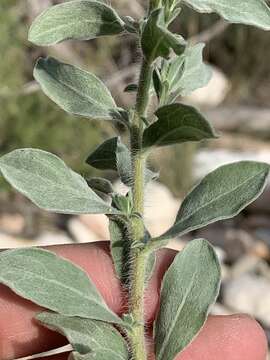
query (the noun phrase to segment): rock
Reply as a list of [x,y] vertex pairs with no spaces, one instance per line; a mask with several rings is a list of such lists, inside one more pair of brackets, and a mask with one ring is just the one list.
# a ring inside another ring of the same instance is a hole
[[246,106],[223,106],[205,111],[205,115],[217,130],[235,133],[239,134],[244,134],[263,139],[270,139],[270,107],[266,108]]
[[28,239],[9,235],[0,233],[0,249],[15,248],[25,247],[40,246],[45,246],[61,244],[68,244],[73,242],[71,238],[66,235],[66,233],[62,232],[44,232],[35,239]]
[[194,160],[194,176],[196,179],[200,179],[218,167],[229,163],[246,160],[250,160],[269,163],[270,155],[270,151],[266,150],[250,151],[233,151],[226,149],[204,149],[198,152]]
[[239,259],[243,254],[250,253],[254,252],[255,240],[253,236],[244,230],[239,228],[238,219],[242,219],[241,218],[227,220],[208,225],[207,227],[201,229],[196,232],[196,237],[204,238],[211,242],[214,246],[220,248],[224,251],[226,255],[226,259],[231,263],[233,263]]
[[109,232],[108,228],[109,222],[108,218],[104,215],[96,214],[92,214],[88,215],[83,215],[79,216],[79,220],[94,233],[96,234],[97,238],[102,239],[100,240],[108,239],[110,235],[109,236]]
[[75,217],[68,221],[68,229],[75,240],[75,241],[79,243],[94,242],[101,240],[106,240],[106,238],[101,239],[95,232],[90,229],[92,228],[88,226],[81,221],[79,217]]
[[236,278],[242,276],[243,274],[250,273],[255,273],[259,268],[259,264],[263,261],[259,258],[255,256],[249,255],[244,255],[234,264],[231,270],[231,277]]
[[35,246],[36,243],[32,240],[25,239],[23,238],[17,237],[10,235],[0,233],[0,249],[16,248],[21,247]]
[[0,231],[9,234],[14,235],[18,235],[23,233],[25,225],[25,221],[23,216],[20,214],[1,214],[0,219]]
[[195,91],[184,99],[193,104],[202,106],[207,107],[215,107],[221,104],[225,99],[230,89],[231,85],[228,79],[222,71],[215,67],[212,67],[213,71],[212,77],[210,81],[206,86]]
[[169,243],[166,247],[173,250],[180,251],[184,248],[187,242],[180,239],[174,239],[169,242]]
[[270,281],[260,276],[253,274],[245,274],[225,283],[224,288],[223,296],[224,300],[224,304],[234,311],[246,313],[254,317],[263,322],[268,326],[270,326]]
[[[249,206],[249,211],[253,213],[263,213],[268,215],[268,226],[269,224],[270,206],[270,184],[268,184],[263,194],[263,196],[261,196],[253,203]],[[269,153],[269,158],[267,162],[269,163],[270,159],[270,155]]]
[[158,182],[153,182],[148,185],[146,190],[145,211],[145,219],[146,225],[148,229],[153,236],[158,236],[165,232],[174,222],[181,203],[181,200],[175,199],[170,191],[167,187],[162,184]]
[[252,209],[250,207],[249,209],[249,214],[243,219],[242,223],[245,227],[250,229],[250,230],[254,231],[262,229],[269,229],[270,232],[270,229],[269,216],[268,216],[264,214],[260,213],[260,211],[256,212],[253,213]]
[[36,246],[44,246],[57,245],[68,244],[73,243],[72,239],[65,234],[67,233],[61,232],[51,232],[47,231],[49,232],[45,232],[41,233],[33,242],[35,247]]
[[211,315],[230,315],[233,313],[223,305],[219,303],[217,303],[213,305],[210,311]]
[[[167,230],[173,223],[181,202],[174,198],[170,191],[163,185],[157,182],[153,182],[146,188],[146,196],[145,205],[146,203],[145,216],[146,224],[147,228],[153,236],[158,236]],[[72,218],[69,222],[68,227],[74,237],[80,242],[106,240],[110,238],[108,227],[108,219],[103,215],[83,215],[76,218]],[[119,183],[114,185],[117,192],[124,194],[127,190],[126,187]],[[177,246],[175,244],[171,246]]]

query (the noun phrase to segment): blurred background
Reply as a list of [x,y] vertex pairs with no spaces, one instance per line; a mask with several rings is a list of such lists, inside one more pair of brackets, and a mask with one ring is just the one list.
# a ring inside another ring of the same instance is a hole
[[[246,159],[270,162],[270,38],[268,33],[250,27],[229,25],[214,15],[201,16],[184,7],[182,18],[174,23],[174,30],[183,34],[193,42],[203,41],[207,44],[204,54],[206,61],[213,66],[213,77],[208,86],[193,93],[185,101],[199,107],[222,135],[221,139],[196,145],[190,144],[166,148],[156,152],[151,160],[151,166],[161,173],[158,181],[147,188],[146,211],[147,224],[151,232],[156,235],[166,230],[173,221],[182,199],[192,185],[208,172],[225,163]],[[37,58],[49,54],[95,73],[104,80],[121,107],[129,107],[134,100],[134,96],[123,92],[126,85],[137,80],[140,55],[134,38],[127,36],[104,38],[88,42],[68,42],[49,48],[38,48],[27,42],[27,32],[31,21],[45,8],[61,1],[47,0],[0,0],[0,156],[14,149],[26,147],[40,148],[54,153],[63,158],[68,165],[87,178],[99,174],[83,163],[87,156],[100,142],[114,134],[114,129],[106,122],[95,122],[68,115],[51,102],[39,89],[32,76],[33,67]],[[270,339],[270,184],[264,194],[253,204],[233,220],[220,222],[198,231],[185,238],[174,240],[169,246],[179,249],[191,238],[204,237],[214,243],[223,265],[223,282],[221,295],[212,312],[218,313],[247,312],[260,321]],[[108,239],[106,218],[98,215],[73,217],[46,213],[34,207],[30,202],[14,191],[0,177],[0,248],[92,241]],[[122,14],[139,18],[143,15],[145,1],[112,0],[112,4]],[[107,173],[108,179],[115,181],[115,174]]]

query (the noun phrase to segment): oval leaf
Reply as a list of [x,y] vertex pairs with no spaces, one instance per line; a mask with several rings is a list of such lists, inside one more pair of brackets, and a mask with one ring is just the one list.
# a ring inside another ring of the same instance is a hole
[[211,245],[205,240],[195,240],[185,247],[185,249],[176,256],[172,264],[166,273],[163,280],[160,299],[161,303],[159,313],[154,326],[156,358],[158,360],[173,360],[177,354],[181,352],[196,336],[206,321],[210,306],[216,301],[220,286],[220,266],[216,255]]
[[187,196],[184,200],[177,215],[175,223],[166,233],[159,238],[159,240],[184,234],[196,229],[198,229],[216,221],[227,219],[235,216],[258,197],[262,192],[265,186],[270,167],[268,164],[249,161],[243,161],[220,167],[205,177]]
[[83,355],[92,352],[100,352],[107,355],[107,359],[116,360],[128,360],[128,352],[125,340],[120,334],[112,325],[99,321],[74,317],[67,317],[63,315],[43,312],[36,317],[38,321],[51,330],[56,331],[65,336],[76,352]]
[[60,62],[52,57],[49,57],[45,59],[42,58],[38,60],[34,70],[34,76],[37,81],[46,95],[68,113],[87,117],[93,119],[97,119],[110,120],[116,118],[117,108],[115,103],[109,91],[100,79],[98,79],[95,75],[71,65]]
[[101,351],[91,352],[83,355],[76,352],[72,352],[68,358],[68,360],[106,360],[110,359],[111,354],[109,353],[105,350],[104,351],[100,350]]
[[73,39],[78,40],[88,40],[105,35],[112,35],[119,34],[125,30],[124,26],[125,24],[113,9],[100,1],[80,0],[74,0],[76,1],[71,1],[51,7],[43,12],[34,22],[31,27],[29,33],[29,40],[37,45],[46,46],[56,44],[65,40]]
[[131,156],[128,148],[121,141],[120,137],[115,137],[107,140],[99,146],[97,148],[87,159],[86,161],[89,165],[101,170],[112,170],[117,171],[121,179],[124,184],[129,185],[132,180]]
[[214,12],[218,14],[222,17],[230,22],[235,23],[240,23],[248,25],[253,25],[257,27],[261,28],[265,30],[270,30],[270,10],[265,0],[246,0],[242,1],[236,0],[183,0],[186,4],[190,6],[197,11],[203,13],[210,13]]
[[154,61],[158,56],[166,58],[170,55],[170,49],[173,49],[176,54],[180,54],[184,51],[186,44],[185,40],[179,35],[171,33],[166,27],[164,19],[164,11],[161,9],[157,9],[152,12],[147,22],[144,27],[141,40],[141,44],[144,55],[146,59],[150,62]]
[[207,85],[210,80],[212,76],[212,71],[211,67],[203,62],[203,50],[206,44],[200,43],[193,46],[188,46],[183,55],[173,58],[168,65],[168,69],[166,71],[166,78],[170,85],[170,92],[174,94],[175,97],[182,96],[187,96],[195,90],[203,87]]
[[101,193],[106,195],[110,195],[114,193],[114,191],[112,183],[108,180],[104,178],[96,177],[94,177],[89,179],[88,178],[87,182],[91,189],[93,189],[97,194]]
[[66,166],[64,162],[56,156],[50,153],[41,150],[33,149],[20,149],[12,152],[0,158],[0,170],[5,178],[13,187],[31,200],[38,206],[48,211],[69,214],[97,213],[104,214],[109,214],[118,213],[118,211],[107,204],[90,189],[86,181],[79,175]]
[[85,272],[81,269],[70,262],[49,251],[33,248],[4,251],[0,255],[0,282],[10,288],[19,295],[33,302],[38,305],[67,316],[76,316],[109,322],[118,323],[122,322],[120,318],[109,309],[98,291]]
[[143,147],[159,146],[174,145],[172,144],[182,143],[190,141],[199,141],[207,139],[212,139],[217,137],[212,127],[202,115],[193,107],[177,103],[161,107],[156,113],[158,120],[148,127],[143,134]]
[[88,157],[86,161],[89,165],[97,169],[102,170],[117,170],[117,162],[116,158],[117,148],[122,145],[125,146],[121,143],[120,145],[120,139],[117,137],[116,137],[106,140],[93,151]]

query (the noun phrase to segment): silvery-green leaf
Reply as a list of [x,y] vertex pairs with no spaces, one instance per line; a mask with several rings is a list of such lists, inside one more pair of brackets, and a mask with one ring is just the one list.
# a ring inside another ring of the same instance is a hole
[[124,92],[130,93],[134,93],[134,92],[136,93],[138,89],[138,85],[133,83],[130,83],[132,84],[127,85],[124,90]]
[[203,50],[206,44],[200,43],[193,46],[188,46],[183,54],[179,56],[174,58],[170,61],[166,78],[170,85],[170,92],[177,96],[184,96],[188,95],[195,90],[203,87],[207,85],[211,78],[212,74],[211,67],[203,62]]
[[37,81],[46,95],[68,113],[82,116],[93,119],[110,120],[116,118],[117,109],[116,105],[109,91],[102,81],[98,79],[95,75],[71,65],[60,62],[52,57],[49,57],[45,59],[41,58],[38,60],[34,70],[34,76]]
[[34,248],[28,248],[26,249],[18,249],[5,251],[0,254],[0,282],[10,288],[19,295],[43,307],[67,316],[76,316],[108,322],[121,323],[121,319],[109,309],[102,297],[90,279],[84,271],[69,261],[50,252],[45,250]]
[[121,141],[120,137],[114,137],[103,142],[94,152],[90,154],[86,161],[89,165],[101,170],[112,170],[117,171],[123,183],[127,185],[132,181],[131,157],[129,149]]
[[161,9],[157,9],[152,12],[147,22],[144,27],[141,40],[141,44],[142,48],[145,58],[149,61],[154,61],[158,57],[162,57],[167,58],[170,53],[170,49],[173,49],[176,54],[182,54],[185,48],[186,43],[182,37],[176,34],[171,33],[166,27],[164,20],[164,11]]
[[[72,352],[69,357],[68,360],[106,360],[111,359],[111,354],[106,350],[102,351],[101,349],[100,351],[92,352],[88,353],[83,355],[77,352]],[[116,358],[112,358],[112,360],[116,360]]]
[[270,9],[265,0],[183,0],[185,3],[197,11],[203,13],[217,13],[222,17],[230,22],[256,26],[265,30],[270,30]]
[[156,253],[154,252],[152,252],[148,257],[146,261],[147,261],[146,266],[146,270],[145,281],[148,282],[151,278],[154,272],[156,263]]
[[154,69],[153,74],[153,85],[157,98],[160,99],[161,92],[162,88],[162,84],[159,71],[156,69]]
[[125,28],[125,24],[114,10],[106,4],[99,1],[83,0],[73,0],[49,8],[36,18],[31,27],[29,33],[29,40],[37,45],[46,46],[56,44],[65,40],[73,39],[76,40],[89,40],[100,36],[121,34]]
[[205,240],[194,240],[187,245],[175,258],[164,277],[161,290],[160,305],[160,309],[154,327],[154,332],[156,360],[173,360],[177,354],[181,352],[196,336],[204,324],[208,316],[209,308],[216,300],[220,286],[220,267],[218,259],[212,246]]
[[139,31],[140,26],[138,22],[133,18],[129,16],[123,16],[122,19],[124,21],[125,25],[125,30],[130,33],[133,34],[137,34]]
[[20,149],[7,154],[0,158],[0,171],[5,178],[13,187],[31,200],[38,206],[48,211],[69,214],[96,213],[100,213],[111,214],[119,212],[106,203],[91,190],[84,179],[79,175],[66,166],[64,162],[56,156],[48,152],[36,149]]
[[184,200],[177,215],[174,225],[163,235],[159,239],[159,240],[181,235],[200,228],[217,221],[227,219],[235,216],[258,197],[264,189],[270,168],[268,164],[250,161],[243,161],[222,166],[207,175],[187,196]]
[[132,163],[130,150],[119,140],[118,139],[118,144],[116,154],[116,161],[117,171],[119,175],[121,180],[125,185],[130,186],[132,183],[133,176]]
[[110,195],[114,193],[114,191],[112,183],[108,180],[104,178],[96,177],[94,177],[87,180],[87,182],[91,189],[95,191],[96,192]]
[[118,159],[117,158],[118,154],[122,154],[119,156],[124,156],[130,159],[129,151],[127,147],[122,143],[120,137],[114,137],[106,140],[93,151],[89,156],[86,161],[89,165],[97,169],[102,170],[113,170],[117,171],[117,163]]
[[56,331],[65,336],[75,351],[82,355],[92,352],[94,353],[99,352],[106,353],[107,359],[116,360],[128,360],[128,352],[125,340],[117,330],[112,325],[99,321],[98,321],[76,317],[69,317],[59,314],[42,312],[36,317],[38,321],[51,330]]
[[159,119],[151,125],[144,131],[143,138],[143,147],[147,148],[154,146],[164,146],[191,141],[199,141],[207,139],[212,139],[217,137],[212,127],[204,117],[193,107],[178,103],[164,106],[157,110],[156,115]]
[[88,157],[86,161],[89,165],[97,169],[102,170],[113,170],[117,171],[117,163],[116,156],[117,148],[124,146],[121,142],[119,137],[116,137],[106,140],[93,151]]

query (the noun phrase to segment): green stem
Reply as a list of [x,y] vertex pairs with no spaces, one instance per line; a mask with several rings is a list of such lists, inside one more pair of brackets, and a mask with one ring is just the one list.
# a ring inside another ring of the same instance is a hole
[[129,311],[134,321],[134,325],[130,337],[130,341],[132,356],[132,360],[147,360],[147,353],[145,343],[144,318],[144,299],[146,268],[147,257],[137,245],[143,242],[144,238],[144,226],[143,222],[144,204],[144,185],[145,163],[145,156],[142,151],[142,139],[144,127],[144,123],[142,119],[146,114],[149,101],[149,93],[152,76],[152,65],[143,60],[141,70],[134,117],[131,132],[131,148],[133,163],[133,194],[134,212],[137,216],[133,216],[131,223],[132,231],[132,243],[134,247],[131,250],[132,261],[130,279],[129,307]]

